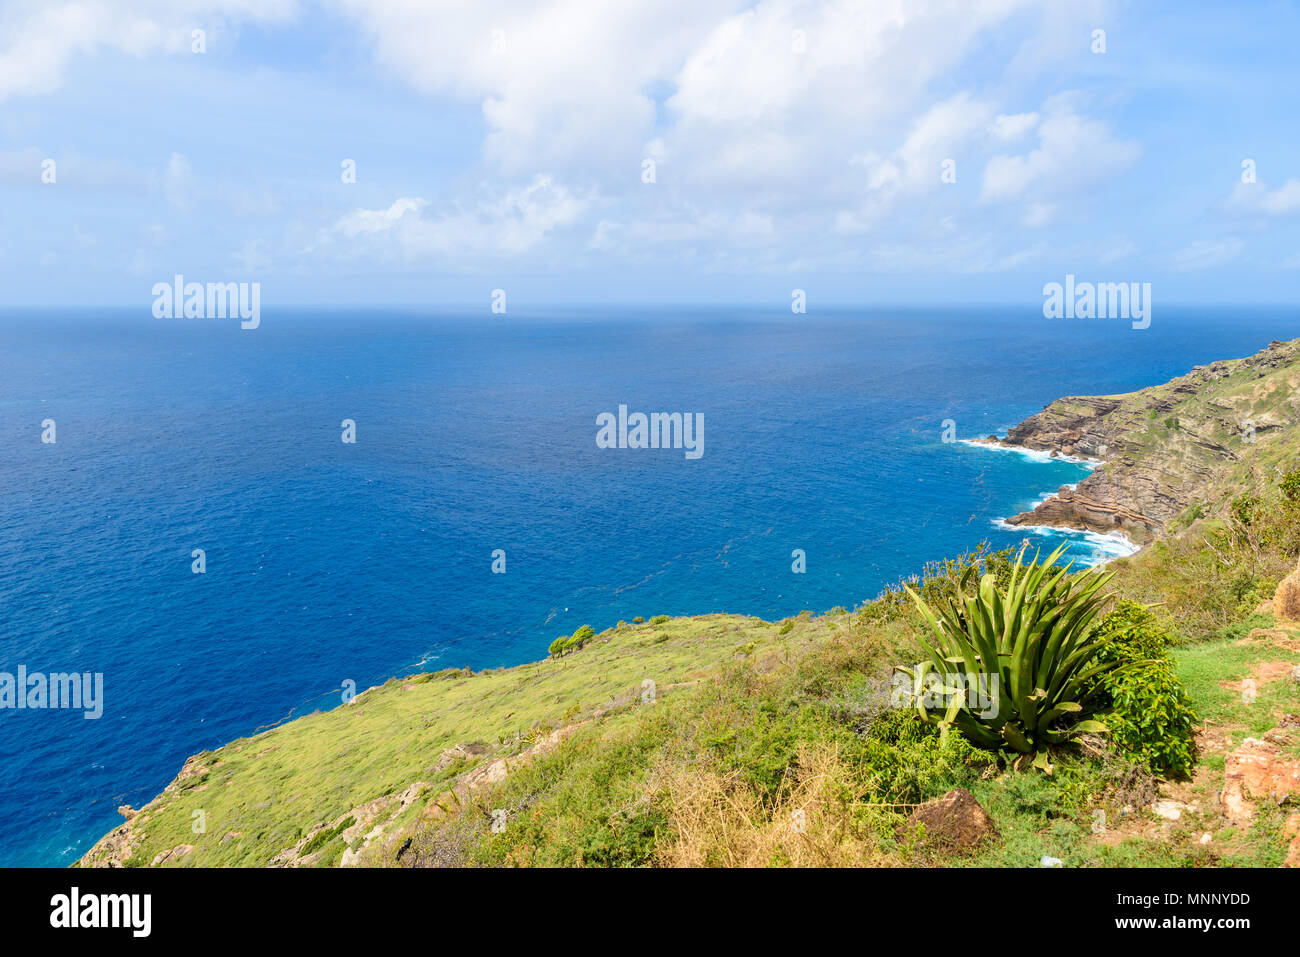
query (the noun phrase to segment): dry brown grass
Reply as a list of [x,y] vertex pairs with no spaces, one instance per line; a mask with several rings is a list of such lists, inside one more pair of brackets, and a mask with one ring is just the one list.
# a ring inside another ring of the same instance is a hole
[[773,807],[767,805],[753,788],[736,777],[703,770],[661,767],[655,776],[671,821],[672,832],[663,843],[658,864],[671,867],[844,867],[885,866],[898,863],[879,851],[872,837],[872,821],[881,813],[856,803],[869,786],[860,773],[846,765],[832,745],[804,746]]
[[1281,619],[1291,621],[1300,620],[1300,567],[1282,580],[1277,589],[1272,604],[1274,614]]

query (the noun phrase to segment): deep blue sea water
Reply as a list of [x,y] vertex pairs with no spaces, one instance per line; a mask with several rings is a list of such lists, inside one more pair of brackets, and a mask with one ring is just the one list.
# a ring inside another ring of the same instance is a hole
[[[1144,332],[1110,320],[1049,321],[1030,309],[898,309],[797,316],[736,309],[590,309],[514,315],[264,309],[261,329],[243,332],[232,320],[156,320],[146,311],[0,312],[0,670],[103,672],[105,711],[98,721],[67,711],[0,711],[0,865],[68,864],[116,823],[119,803],[144,804],[172,778],[186,757],[295,714],[338,704],[344,680],[361,689],[399,673],[451,666],[491,667],[539,659],[552,639],[587,622],[599,629],[638,615],[738,612],[770,618],[860,603],[924,563],[989,541],[1000,548],[1024,538],[993,523],[1086,474],[1083,468],[940,441],[945,418],[964,439],[1005,429],[1061,395],[1121,392],[1164,381],[1203,362],[1255,353],[1272,339],[1300,337],[1297,309],[1164,310]],[[595,417],[622,403],[631,410],[703,413],[705,454],[692,462],[681,451],[597,449]],[[340,442],[342,419],[356,420],[357,444]],[[507,574],[491,574],[492,550],[506,550]],[[41,444],[41,421],[55,419],[57,443]],[[792,574],[792,549],[806,551],[807,573]],[[194,548],[206,550],[206,574],[190,572]],[[1086,559],[1097,543],[1075,536],[1074,550]]]

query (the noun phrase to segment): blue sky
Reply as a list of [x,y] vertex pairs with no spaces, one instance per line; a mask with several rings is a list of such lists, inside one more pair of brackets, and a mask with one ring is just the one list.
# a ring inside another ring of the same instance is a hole
[[[1152,283],[1156,302],[1293,302],[1300,277],[1300,124],[1295,123],[1297,4],[952,2],[663,0],[504,2],[161,0],[15,1],[0,8],[0,305],[150,305],[152,285],[182,272],[191,281],[260,281],[264,304],[486,304],[494,288],[506,289],[512,305],[605,302],[778,303],[805,288],[809,304],[1041,301],[1043,284],[1064,278]],[[356,183],[342,182],[343,160],[356,161]],[[1254,160],[1255,183],[1242,182],[1242,161]],[[193,53],[193,30],[204,30],[205,52]],[[44,161],[54,160],[55,182],[42,183]],[[654,160],[654,183],[642,182],[646,160]]]

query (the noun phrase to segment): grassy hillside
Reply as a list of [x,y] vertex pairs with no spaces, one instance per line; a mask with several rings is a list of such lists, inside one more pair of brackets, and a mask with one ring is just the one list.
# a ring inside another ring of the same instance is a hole
[[[288,724],[192,757],[176,781],[133,819],[127,832],[89,852],[84,863],[149,864],[158,853],[189,844],[195,849],[182,860],[199,865],[263,864],[307,835],[317,823],[336,820],[361,804],[403,790],[418,780],[433,789],[448,785],[472,766],[525,750],[553,729],[586,719],[599,709],[616,712],[641,699],[644,680],[654,681],[657,698],[671,698],[725,659],[741,656],[772,658],[795,642],[828,632],[830,624],[801,622],[797,632],[751,618],[718,615],[626,626],[601,634],[578,654],[507,669],[475,673],[453,670],[398,679],[359,694],[351,704],[301,718]],[[204,812],[206,833],[194,833],[195,811]]]
[[[1249,828],[1224,820],[1216,794],[1224,788],[1225,760],[1246,736],[1274,735],[1287,759],[1300,759],[1300,687],[1288,671],[1300,664],[1300,625],[1265,628],[1177,648],[1174,659],[1198,716],[1199,762],[1190,777],[1162,781],[1140,762],[1101,742],[1060,750],[1052,776],[1008,770],[1006,762],[953,736],[941,744],[936,732],[889,704],[890,665],[919,658],[907,621],[877,604],[856,612],[794,619],[780,625],[726,616],[673,620],[610,631],[566,658],[491,673],[424,675],[369,690],[355,702],[192,758],[179,781],[88,855],[84,863],[211,865],[794,865],[1036,865],[1044,855],[1073,865],[1278,865],[1287,854],[1286,809],[1267,802]],[[955,787],[967,787],[992,818],[998,833],[978,849],[959,853],[906,827],[914,807]],[[1149,806],[1163,796],[1194,807],[1175,823],[1155,817]],[[1238,687],[1258,675],[1258,693],[1247,702]],[[192,833],[195,811],[206,815],[206,833]],[[653,702],[643,692],[646,678],[656,682]],[[1270,615],[1253,624],[1276,626]]]

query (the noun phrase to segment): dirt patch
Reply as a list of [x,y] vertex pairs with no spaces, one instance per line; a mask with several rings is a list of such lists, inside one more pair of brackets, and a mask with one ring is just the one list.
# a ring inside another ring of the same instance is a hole
[[955,789],[936,799],[921,805],[910,817],[907,826],[899,830],[923,828],[926,840],[947,847],[966,850],[976,847],[986,839],[997,833],[992,821],[977,800],[966,789]]
[[1243,691],[1250,687],[1246,682],[1254,680],[1254,688],[1290,676],[1297,665],[1290,661],[1271,661],[1259,663],[1253,670],[1249,678],[1234,682],[1223,682],[1219,685],[1228,690]]
[[1259,644],[1268,644],[1289,651],[1300,651],[1300,630],[1295,626],[1278,626],[1267,628],[1254,628],[1244,637],[1234,643],[1239,646],[1245,646]]

